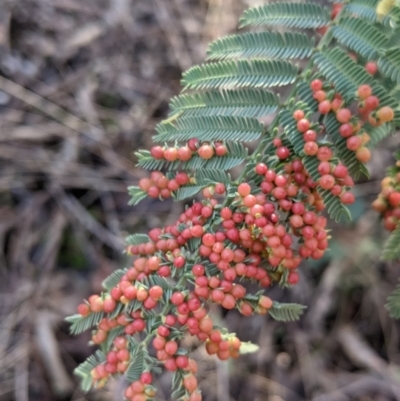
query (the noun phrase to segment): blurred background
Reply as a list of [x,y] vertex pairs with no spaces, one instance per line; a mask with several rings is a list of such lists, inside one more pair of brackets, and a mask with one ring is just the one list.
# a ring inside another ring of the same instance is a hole
[[[135,183],[147,173],[135,167],[134,151],[141,147],[150,148],[154,125],[168,114],[168,99],[179,92],[181,72],[204,59],[207,42],[236,29],[237,19],[245,8],[263,2],[250,0],[2,0],[0,7],[0,401],[120,400],[121,382],[112,382],[108,388],[83,394],[71,371],[94,351],[88,344],[90,332],[71,338],[64,317],[74,313],[81,299],[101,290],[101,281],[114,270],[125,265],[123,239],[128,233],[145,231],[174,221],[183,208],[182,204],[145,200],[135,207],[129,207],[126,187]],[[385,168],[393,161],[392,154],[400,142],[392,136],[375,151],[370,167],[371,180],[356,184],[357,203],[352,207],[353,223],[332,224],[331,250],[323,260],[304,265],[301,270],[301,282],[289,292],[273,288],[268,294],[274,299],[302,303],[309,307],[300,322],[283,324],[266,317],[242,318],[234,310],[226,314],[217,310],[213,312],[243,340],[260,344],[260,350],[230,363],[218,363],[194,342],[187,341],[199,365],[199,381],[206,401],[349,401],[379,401],[400,400],[400,323],[390,319],[384,307],[387,295],[395,288],[400,273],[399,264],[384,264],[379,259],[383,242],[387,235],[369,205],[379,191]],[[169,400],[169,373],[157,378],[159,400]]]

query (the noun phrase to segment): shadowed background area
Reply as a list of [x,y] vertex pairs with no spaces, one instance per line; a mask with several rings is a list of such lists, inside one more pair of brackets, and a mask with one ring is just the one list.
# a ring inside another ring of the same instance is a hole
[[[114,382],[107,388],[84,395],[71,371],[95,349],[87,345],[91,333],[70,337],[64,317],[73,313],[81,299],[101,290],[101,282],[112,271],[129,263],[122,254],[127,233],[141,232],[173,222],[185,205],[146,199],[134,208],[128,206],[126,187],[137,183],[147,173],[135,167],[134,150],[150,147],[155,124],[168,114],[168,99],[179,93],[181,72],[204,59],[207,42],[236,29],[238,17],[246,7],[265,2],[252,0],[3,0],[0,10],[0,377],[0,401],[101,400],[121,400],[122,383]],[[392,136],[375,151],[370,165],[371,181],[356,184],[357,203],[352,207],[353,223],[332,224],[331,250],[324,259],[304,265],[301,270],[301,282],[291,290],[272,289],[267,294],[275,299],[306,304],[308,308],[300,322],[285,324],[260,316],[244,318],[237,313],[212,309],[212,314],[243,340],[260,344],[260,350],[233,362],[219,363],[193,340],[186,340],[199,364],[199,382],[206,401],[349,401],[383,401],[400,400],[400,366],[399,323],[390,319],[384,306],[400,275],[399,264],[383,264],[379,258],[386,234],[369,205],[379,191],[385,168],[393,162],[392,153],[400,141]],[[158,400],[169,400],[170,373],[157,377]]]

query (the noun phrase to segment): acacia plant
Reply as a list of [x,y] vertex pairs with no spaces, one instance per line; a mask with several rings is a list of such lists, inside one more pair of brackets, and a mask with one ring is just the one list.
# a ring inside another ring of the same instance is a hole
[[[245,316],[268,313],[272,318],[283,321],[299,319],[303,311],[303,305],[277,303],[265,294],[272,285],[291,287],[299,281],[297,270],[304,260],[321,258],[328,247],[327,215],[334,220],[350,217],[347,206],[356,199],[350,190],[356,178],[369,175],[366,166],[374,146],[400,125],[400,114],[398,108],[400,76],[400,8],[385,0],[350,0],[333,4],[331,11],[314,2],[275,2],[245,11],[240,21],[240,27],[256,29],[217,40],[209,46],[207,63],[191,68],[183,74],[181,94],[170,101],[170,117],[156,126],[155,145],[150,149],[137,152],[138,165],[151,173],[129,189],[133,206],[147,197],[187,202],[186,209],[174,224],[128,237],[126,252],[134,258],[131,266],[114,272],[103,283],[104,293],[90,297],[78,307],[78,314],[69,318],[72,334],[93,328],[92,342],[101,348],[76,369],[85,390],[103,386],[110,376],[124,373],[128,382],[124,398],[134,401],[153,400],[156,391],[152,378],[163,369],[173,371],[172,398],[189,401],[202,400],[196,377],[196,363],[180,343],[185,336],[196,336],[205,346],[207,351],[222,360],[238,357],[244,347],[235,335],[216,325],[208,313],[211,302],[229,310],[235,308]],[[390,183],[392,189],[385,192],[374,206],[385,215],[387,228],[395,229],[395,255],[399,254],[400,193],[395,191],[398,180]],[[252,293],[246,283],[258,284],[259,291]],[[274,27],[291,28],[283,32]]]

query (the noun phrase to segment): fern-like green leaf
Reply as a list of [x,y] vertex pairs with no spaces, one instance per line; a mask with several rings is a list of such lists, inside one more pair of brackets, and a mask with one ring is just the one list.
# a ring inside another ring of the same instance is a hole
[[103,279],[102,286],[103,288],[109,291],[117,285],[120,281],[120,280],[125,273],[127,269],[119,269],[111,273],[104,281]]
[[400,45],[400,28],[397,28],[391,32],[387,45],[388,50],[389,49],[392,48],[396,48],[398,49]]
[[384,55],[380,57],[378,61],[378,65],[380,73],[386,76],[398,84],[400,84],[400,52],[398,47],[396,48],[392,48],[386,51]]
[[126,372],[126,377],[130,383],[131,383],[139,379],[143,371],[145,352],[143,348],[141,347],[137,347],[134,351],[131,356],[132,361],[128,368]]
[[144,278],[140,281],[149,288],[155,286],[159,286],[165,291],[172,288],[170,284],[165,278],[160,276],[156,274],[152,274]]
[[325,207],[328,214],[332,219],[338,222],[343,218],[348,221],[352,220],[350,212],[348,208],[344,206],[339,197],[332,194],[329,190],[324,190],[318,185],[317,190],[324,202]]
[[234,141],[252,141],[258,139],[261,135],[264,129],[263,125],[257,119],[246,117],[218,116],[210,117],[190,117],[180,118],[175,125],[169,123],[165,124],[162,123],[157,126],[158,135],[153,138],[155,142],[180,141],[188,140],[195,137],[202,141],[221,141],[225,140]]
[[131,300],[127,305],[126,303],[124,311],[126,315],[130,315],[133,312],[143,308],[143,304],[141,301],[135,300]]
[[387,17],[388,17],[389,22],[388,23],[391,27],[395,26],[399,26],[400,18],[400,7],[398,4],[394,4],[396,5],[392,8]]
[[148,243],[150,240],[149,236],[147,234],[143,234],[139,233],[137,234],[135,234],[127,236],[125,239],[126,244],[131,245],[138,245],[144,243]]
[[335,146],[335,152],[343,163],[348,169],[351,175],[357,179],[361,174],[368,178],[369,175],[368,170],[365,165],[357,160],[355,153],[347,148],[347,142],[346,138],[342,137],[339,132],[340,124],[331,112],[325,119],[325,129],[328,134],[332,140]]
[[336,90],[343,96],[349,96],[353,97],[358,85],[354,80],[354,76],[358,74],[367,78],[366,83],[371,82],[371,79],[361,66],[358,66],[350,56],[341,49],[336,48],[332,50],[330,49],[315,54],[314,58],[314,62],[322,73],[330,82],[334,83]]
[[287,33],[271,32],[266,31],[257,33],[247,33],[228,36],[217,40],[211,43],[207,52],[209,60],[216,60],[238,58],[254,58],[252,57],[265,58],[298,59],[309,57],[312,53],[314,46],[314,40],[309,38],[306,34],[286,32]]
[[400,223],[390,235],[389,238],[386,242],[383,250],[382,257],[384,260],[388,261],[392,261],[398,259],[400,259]]
[[359,16],[376,23],[377,19],[376,8],[379,0],[353,0],[349,4],[345,5],[345,10],[350,14]]
[[389,295],[387,299],[387,303],[384,307],[388,310],[390,317],[391,317],[395,319],[400,319],[400,283],[393,292]]
[[304,102],[307,106],[309,108],[315,111],[317,110],[318,103],[317,102],[313,97],[313,93],[310,87],[309,83],[304,82],[300,82],[297,86],[296,92],[298,97],[300,101]]
[[330,21],[330,16],[327,9],[315,3],[299,3],[283,2],[279,1],[279,2],[268,4],[258,7],[251,8],[245,11],[240,20],[240,27],[249,26],[278,25],[295,28],[301,28],[308,29],[317,28],[328,25]]
[[199,248],[201,244],[201,238],[192,238],[187,242],[189,251],[193,253],[198,251],[196,250],[200,249]]
[[331,29],[334,37],[341,43],[365,58],[370,59],[375,59],[379,53],[386,47],[388,41],[386,36],[376,27],[364,20],[359,18],[348,17],[340,19],[339,24],[335,26]]
[[179,188],[173,195],[175,201],[181,201],[192,197],[202,190],[206,185],[194,185],[192,186],[187,186]]
[[100,322],[104,315],[104,312],[98,312],[94,313],[90,313],[86,318],[79,314],[75,314],[64,319],[71,324],[69,328],[70,333],[74,335],[79,334],[95,326]]
[[107,316],[111,319],[113,319],[119,316],[125,308],[125,305],[121,303],[117,303],[117,305],[113,312],[112,312]]
[[370,135],[370,140],[367,144],[369,148],[373,148],[381,141],[391,134],[393,130],[390,129],[390,125],[386,124],[383,125],[378,127],[374,127],[369,124],[370,123],[366,123],[363,125],[363,129]]
[[[345,11],[349,14],[358,16],[368,20],[374,23],[378,21],[378,16],[376,12],[377,5],[380,0],[353,0],[346,5],[345,6]],[[380,23],[386,26],[392,26],[394,22],[398,19],[398,11],[393,8],[388,15],[384,17]]]
[[80,377],[82,381],[81,382],[81,386],[83,391],[88,392],[91,388],[93,383],[93,379],[91,375],[91,371],[97,366],[104,362],[106,358],[105,354],[98,349],[94,354],[89,357],[74,370],[74,374]]
[[[281,111],[279,116],[281,125],[284,129],[287,136],[294,150],[297,155],[303,155],[304,140],[302,134],[298,130],[296,125],[296,121],[293,117],[291,112],[287,108]],[[307,113],[307,109],[302,108],[306,114]]]
[[265,88],[290,84],[296,79],[298,71],[298,67],[289,62],[281,60],[271,60],[253,59],[251,60],[225,61],[197,66],[191,68],[183,74],[182,85],[187,89],[197,89],[236,88],[250,87],[255,88]]
[[172,114],[184,112],[183,116],[214,116],[218,115],[225,116],[260,117],[274,112],[279,105],[279,98],[272,92],[260,89],[252,89],[245,88],[236,90],[214,90],[202,93],[188,94],[183,94],[173,98],[170,104],[172,110]]
[[294,321],[299,320],[300,316],[304,313],[306,306],[298,304],[292,303],[281,303],[274,301],[271,309],[269,309],[269,313],[275,320],[287,322],[288,321]]
[[135,205],[139,203],[139,202],[147,197],[147,193],[140,189],[139,187],[135,186],[131,186],[129,187],[128,188],[128,192],[131,197],[130,202],[129,200],[129,205]]
[[174,372],[172,380],[172,393],[171,395],[172,399],[181,399],[185,394],[185,389],[183,386],[183,380],[184,378],[182,370],[179,369]]
[[199,184],[210,184],[221,183],[228,184],[232,182],[232,180],[229,174],[221,170],[200,170],[196,172],[196,182]]

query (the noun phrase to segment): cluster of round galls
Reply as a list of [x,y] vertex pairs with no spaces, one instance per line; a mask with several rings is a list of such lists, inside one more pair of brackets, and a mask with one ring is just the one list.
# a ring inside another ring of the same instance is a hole
[[240,340],[236,336],[232,335],[225,336],[220,333],[222,332],[215,330],[211,332],[209,338],[206,343],[206,350],[209,355],[217,355],[220,360],[226,360],[230,358],[237,358],[239,355],[239,351],[241,344]]
[[[127,254],[135,256],[132,266],[125,271],[118,283],[104,296],[92,295],[87,302],[79,305],[78,312],[84,317],[101,312],[107,314],[99,323],[91,339],[96,345],[107,341],[110,331],[116,328],[123,328],[123,334],[115,340],[106,357],[106,361],[95,368],[92,373],[93,382],[100,387],[111,374],[125,372],[131,361],[128,338],[132,335],[153,337],[152,344],[157,362],[170,371],[180,370],[183,375],[182,385],[186,392],[185,399],[192,401],[202,400],[194,373],[194,363],[179,347],[180,340],[186,332],[206,343],[207,351],[223,360],[239,355],[240,342],[236,337],[216,329],[204,305],[206,301],[221,305],[227,309],[237,308],[243,315],[264,314],[273,306],[272,299],[261,295],[257,301],[247,295],[246,287],[238,282],[245,280],[256,282],[262,287],[266,287],[286,273],[285,279],[290,285],[299,282],[296,269],[304,257],[320,258],[327,247],[326,219],[316,213],[324,207],[315,189],[316,185],[308,176],[300,160],[285,161],[284,171],[278,173],[261,163],[256,166],[254,173],[263,177],[260,187],[263,193],[254,195],[255,189],[245,182],[237,186],[237,195],[230,206],[222,207],[210,192],[221,193],[226,191],[223,184],[215,184],[203,202],[196,202],[182,213],[175,223],[162,229],[157,228],[150,230],[147,242],[127,246]],[[150,276],[169,277],[181,277],[190,276],[194,285],[193,290],[178,288],[168,296],[162,286],[152,283]],[[130,384],[126,391],[126,399],[136,401],[152,398],[155,389],[140,380]],[[148,332],[146,313],[153,310],[163,315],[162,324]],[[194,262],[184,248],[192,238],[200,241],[198,251],[201,261]],[[334,166],[331,171],[340,179],[347,177],[347,171],[342,169],[340,175],[336,169],[340,166]],[[131,302],[139,302],[140,308],[128,313]],[[163,176],[158,172],[151,177],[154,183],[159,182]],[[300,192],[307,195],[303,201],[295,201]],[[266,268],[263,264],[266,258],[273,269]],[[213,228],[205,230],[204,225],[211,222]],[[285,227],[286,218],[289,225]]]
[[358,109],[362,120],[366,120],[373,126],[379,126],[385,123],[390,122],[394,119],[394,112],[391,107],[385,106],[378,108],[380,103],[379,98],[373,95],[373,91],[370,85],[365,84],[359,86],[357,90],[357,96],[359,100]]
[[189,161],[196,153],[200,158],[208,160],[214,156],[225,156],[228,152],[226,147],[223,143],[219,141],[212,143],[206,142],[202,143],[196,138],[191,138],[184,146],[176,147],[177,146],[168,147],[155,146],[151,148],[150,153],[154,159],[161,160],[165,160],[171,162],[178,161],[185,162]]
[[[331,148],[325,145],[319,146],[315,141],[317,136],[316,131],[312,129],[308,129],[303,134],[305,155],[314,156],[319,160],[318,170],[320,177],[317,182],[314,182],[299,159],[295,159],[285,165],[286,178],[285,182],[281,177],[276,183],[276,172],[268,172],[264,166],[265,174],[265,181],[260,185],[264,193],[272,193],[273,196],[278,199],[285,196],[284,190],[275,188],[281,184],[285,183],[289,197],[296,196],[299,190],[308,195],[307,204],[314,207],[320,212],[324,207],[323,202],[319,195],[318,188],[325,190],[329,190],[334,196],[338,196],[343,204],[350,204],[354,202],[354,195],[348,189],[354,186],[354,183],[348,172],[348,170],[342,163],[333,162],[334,156]],[[295,119],[304,114],[303,110],[296,110],[293,114]],[[297,122],[305,119],[304,117]]]
[[[190,401],[200,401],[201,397],[194,374],[196,369],[195,363],[179,350],[179,342],[186,332],[197,337],[202,341],[208,341],[216,336],[214,326],[203,303],[207,299],[231,309],[237,306],[246,316],[254,312],[267,313],[265,306],[272,307],[272,301],[266,297],[260,297],[260,304],[258,308],[253,308],[243,299],[247,292],[241,284],[233,283],[234,278],[227,273],[225,279],[220,272],[210,275],[205,266],[188,261],[183,248],[190,239],[205,239],[204,225],[220,209],[215,198],[201,202],[196,202],[182,213],[175,223],[162,229],[157,228],[150,230],[147,242],[127,246],[127,253],[135,256],[132,266],[126,270],[116,285],[103,296],[95,295],[90,296],[88,301],[79,305],[78,310],[82,317],[87,317],[93,313],[106,313],[106,317],[102,318],[92,336],[93,343],[102,344],[107,341],[111,330],[117,328],[123,329],[123,335],[114,340],[113,345],[106,356],[106,361],[93,369],[92,376],[94,385],[101,386],[111,374],[125,372],[131,361],[128,338],[142,333],[153,338],[152,344],[155,351],[155,357],[168,371],[182,370],[184,379],[182,385],[186,392],[186,399]],[[194,290],[176,290],[167,296],[162,286],[155,284],[149,285],[152,276],[164,277],[179,276],[191,273],[195,283]],[[144,382],[139,381],[130,384],[126,391],[126,399],[131,400],[151,399],[154,392],[152,387],[147,388]],[[149,333],[146,324],[146,311],[156,310],[164,316],[160,325]],[[235,340],[234,346],[222,350],[216,354],[225,360],[228,356],[237,357],[239,340]],[[131,302],[140,302],[140,308],[128,313]],[[244,251],[235,250],[241,263],[246,255]],[[221,292],[224,298],[220,302],[218,296]],[[263,278],[268,275],[263,269]],[[116,313],[117,307],[122,312]]]
[[177,173],[175,177],[169,180],[162,172],[158,171],[153,171],[150,176],[150,178],[142,178],[139,182],[139,187],[142,191],[146,192],[149,197],[153,198],[157,198],[166,199],[171,197],[172,193],[176,191],[181,187],[189,183],[190,179],[187,173],[183,172]]
[[126,399],[130,401],[146,401],[153,398],[155,396],[156,392],[155,388],[151,384],[153,380],[152,374],[147,371],[141,374],[140,379],[133,382],[127,387],[124,394]]
[[381,183],[381,191],[376,200],[372,204],[373,209],[382,214],[385,228],[389,231],[395,230],[400,221],[400,162],[396,162],[396,169],[397,171],[384,178]]
[[[130,353],[128,347],[128,342],[126,338],[122,337],[116,337],[111,348],[107,354],[105,362],[98,365],[91,371],[91,376],[94,382],[98,387],[102,387],[105,383],[108,378],[113,374],[120,373],[124,373],[127,369],[129,365],[130,359]],[[139,399],[134,401],[140,401]]]
[[204,234],[201,245],[199,249],[199,254],[205,259],[214,264],[221,273],[221,277],[206,277],[205,268],[201,265],[195,265],[192,273],[196,276],[195,285],[196,283],[195,293],[206,299],[210,298],[214,302],[219,303],[227,309],[232,309],[240,305],[239,301],[246,296],[246,289],[240,284],[233,284],[236,279],[248,279],[257,281],[262,287],[266,287],[271,284],[271,280],[266,270],[258,265],[263,261],[260,255],[262,250],[254,246],[250,240],[247,244],[244,244],[241,238],[248,230],[248,226],[245,221],[245,214],[241,212],[233,212],[228,208],[221,209],[221,216],[223,220],[222,225],[216,233],[208,233]]
[[[260,264],[265,258],[273,268],[281,267],[288,270],[287,282],[291,284],[296,284],[299,276],[295,270],[304,258],[311,257],[318,260],[327,248],[327,233],[325,229],[327,220],[316,213],[323,208],[323,203],[316,192],[311,192],[315,184],[308,180],[308,185],[312,187],[307,187],[307,176],[299,159],[286,164],[288,170],[280,175],[263,164],[258,164],[255,168],[257,173],[264,176],[265,180],[261,182],[260,187],[264,193],[255,196],[251,194],[249,185],[245,183],[239,185],[238,192],[241,198],[240,208],[245,210],[244,219],[248,226],[239,231],[239,242],[244,248],[248,247],[253,254],[253,258]],[[300,191],[304,194],[303,201],[297,200]]]
[[[370,139],[368,134],[361,129],[363,124],[366,120],[373,126],[378,126],[384,123],[392,121],[394,117],[394,112],[390,107],[385,106],[378,109],[379,103],[378,97],[374,95],[372,89],[369,85],[365,84],[358,87],[356,95],[358,99],[358,114],[354,115],[350,108],[344,107],[344,102],[341,95],[333,92],[331,87],[324,87],[323,80],[316,79],[311,82],[310,86],[313,92],[314,99],[318,101],[318,110],[323,116],[333,112],[337,120],[340,124],[339,133],[342,137],[346,139],[346,146],[348,150],[355,152],[355,156],[360,162],[365,163],[369,161],[371,156],[370,150],[365,145]],[[312,133],[305,133],[308,128],[308,120],[302,117],[302,110],[296,110],[294,116],[298,121],[298,130],[303,133],[305,141],[311,143],[306,143],[304,149],[305,153],[309,155],[315,155],[319,147],[312,138],[316,138],[316,134]],[[327,97],[330,93],[330,98]]]

